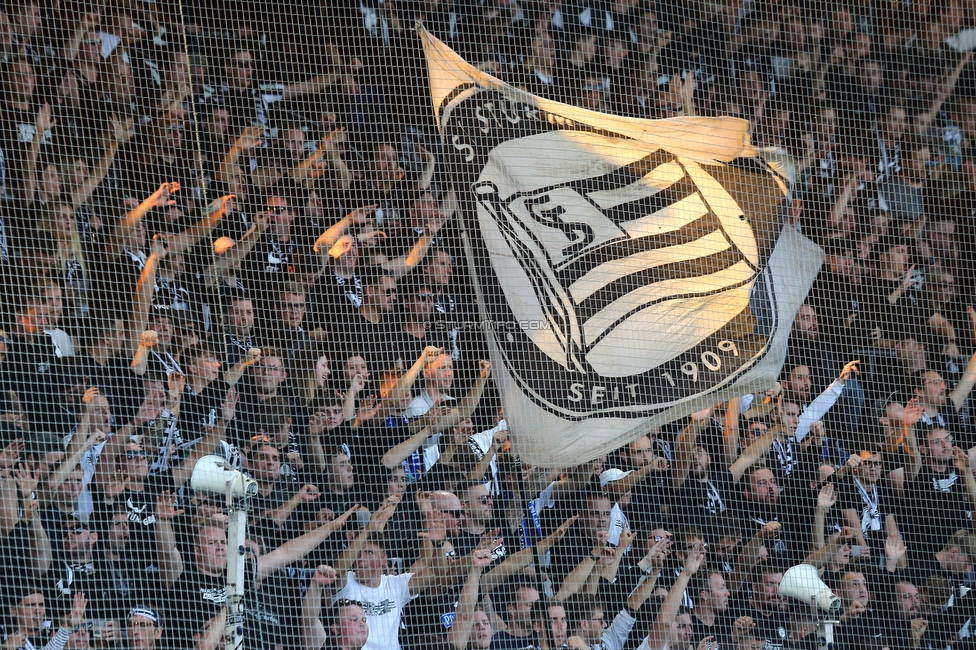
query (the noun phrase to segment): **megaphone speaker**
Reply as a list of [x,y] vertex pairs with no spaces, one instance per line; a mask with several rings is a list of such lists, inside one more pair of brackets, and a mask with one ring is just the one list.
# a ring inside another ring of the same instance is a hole
[[839,615],[842,608],[842,602],[819,577],[815,566],[805,564],[801,564],[791,567],[783,576],[779,590],[780,595],[792,598],[813,606],[822,611],[832,615]]

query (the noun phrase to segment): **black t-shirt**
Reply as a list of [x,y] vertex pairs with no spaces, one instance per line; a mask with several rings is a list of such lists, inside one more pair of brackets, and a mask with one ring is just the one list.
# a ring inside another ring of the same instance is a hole
[[952,583],[962,583],[961,577],[955,576],[942,567],[935,554],[930,554],[926,554],[913,556],[908,571],[914,584],[924,584],[925,580],[931,576],[936,575],[942,576]]
[[735,483],[733,475],[727,469],[712,473],[709,480],[704,482],[689,476],[675,496],[675,509],[673,513],[677,521],[682,525],[691,526],[704,530],[710,517],[724,512],[732,506],[732,502]]
[[[387,496],[387,481],[391,471],[382,464],[382,458],[385,453],[411,436],[408,428],[401,418],[391,417],[385,420],[374,419],[365,427],[360,428],[358,435],[347,442],[355,472],[357,489],[363,504],[379,505]],[[423,465],[420,452],[415,452],[403,464],[408,474],[408,480],[417,481]]]
[[124,310],[128,314],[133,294],[149,252],[138,252],[123,248],[118,255],[112,255],[110,247],[95,246],[86,260],[92,287],[92,299],[96,305],[108,311]]
[[210,576],[199,572],[193,563],[195,560],[191,557],[184,560],[185,567],[183,573],[170,592],[170,604],[167,610],[167,629],[170,635],[170,648],[193,648],[193,635],[201,631],[207,621],[218,615],[219,611],[226,603],[227,575]]
[[396,353],[394,361],[401,361],[408,366],[416,360],[427,346],[442,348],[449,352],[451,351],[451,341],[448,337],[446,332],[438,329],[429,321],[424,336],[418,338],[408,333],[400,327],[391,332],[389,342],[386,346],[393,349]]
[[63,397],[54,395],[52,391],[52,382],[54,366],[63,353],[56,344],[53,336],[43,333],[32,339],[18,337],[8,348],[6,359],[4,363],[8,385],[7,389],[17,392],[33,431],[48,431],[47,425],[51,425],[49,415],[63,402]]
[[254,367],[246,372],[244,376],[236,386],[239,397],[234,420],[244,439],[248,439],[259,432],[255,426],[255,420],[258,415],[266,410],[268,403],[277,404],[282,398],[286,401],[292,421],[292,427],[289,433],[295,433],[300,423],[304,424],[300,410],[295,406],[296,400],[293,393],[285,382],[280,385],[275,395],[269,397],[259,394],[252,375]]
[[903,505],[903,515],[899,517],[903,527],[902,533],[909,548],[918,553],[934,553],[941,549],[950,537],[958,530],[971,530],[971,523],[968,513],[970,508],[964,480],[954,469],[941,473],[935,473],[924,463],[916,479],[906,484]]
[[539,647],[539,642],[537,633],[533,631],[529,636],[523,637],[516,637],[504,631],[497,631],[492,638],[490,648],[492,650],[534,650]]
[[876,610],[870,609],[864,613],[850,620],[843,625],[839,626],[835,640],[835,647],[839,650],[859,650],[866,647],[874,647],[882,638],[882,626],[887,624]]
[[344,203],[350,209],[377,204],[376,216],[378,225],[382,227],[382,223],[393,223],[403,216],[401,209],[405,206],[404,199],[407,195],[408,186],[404,181],[393,183],[392,187],[387,191],[382,190],[372,181],[364,179],[353,183],[347,193],[347,197]]
[[93,362],[91,366],[92,370],[91,384],[97,386],[110,402],[114,418],[117,424],[124,425],[134,418],[144,397],[142,378],[134,374],[130,368],[131,359],[121,356],[113,356],[107,360],[104,366]]
[[292,497],[295,491],[293,482],[289,481],[286,482],[278,480],[275,484],[271,492],[266,495],[257,494],[248,500],[248,506],[254,520],[256,521],[263,518],[269,512],[278,508]]
[[939,612],[925,616],[928,621],[928,625],[920,643],[919,647],[924,648],[971,647],[971,631],[973,622],[972,618],[976,612],[976,599],[971,592],[962,593],[956,588],[952,598],[952,604],[944,608]]
[[306,571],[298,569],[288,568],[269,576],[253,591],[252,597],[246,601],[245,614],[247,634],[245,634],[245,648],[249,650],[273,650],[277,647],[292,648],[300,647],[301,619],[301,609],[303,594],[303,582],[307,581]]
[[286,242],[279,241],[274,235],[266,234],[255,245],[242,264],[242,270],[245,276],[256,286],[263,286],[264,282],[275,279],[283,279],[288,272],[288,263],[297,250],[297,245],[293,238]]
[[[790,534],[794,519],[793,515],[787,516],[784,510],[779,507],[771,508],[767,506],[760,507],[756,504],[740,499],[737,511],[739,515],[740,529],[745,540],[752,538],[766,523],[775,521],[781,524],[782,528],[774,541],[765,545],[771,554],[783,559],[791,554],[798,554],[799,549],[792,546],[805,548],[805,544],[795,544],[791,546]],[[801,527],[805,534],[807,527]]]
[[185,442],[195,440],[204,434],[203,427],[215,425],[221,413],[221,405],[231,387],[224,379],[216,379],[209,384],[198,394],[193,392],[188,383],[181,399],[179,415],[179,427]]
[[[660,481],[654,476],[649,477],[632,489],[630,504],[623,508],[633,530],[649,531],[664,526],[667,519],[661,505],[673,502],[673,492],[670,479],[670,472],[667,472],[666,480]],[[656,476],[662,476],[659,472]]]
[[99,597],[101,607],[104,614],[98,617],[119,620],[125,618],[132,607],[141,603],[150,605],[161,604],[159,574],[155,567],[147,567],[144,560],[126,553],[125,557],[113,560],[104,557],[95,561],[95,570],[100,575],[102,592]]
[[712,636],[714,641],[717,642],[720,648],[735,647],[731,642],[731,630],[734,619],[727,614],[717,614],[712,626],[705,625],[698,617],[693,614],[691,618],[692,626],[694,635],[691,646],[697,648],[699,643],[707,636]]
[[[470,533],[461,529],[460,533],[452,538],[451,542],[456,553],[459,558],[466,556],[473,552],[481,541],[482,535]],[[499,537],[502,541],[501,546],[492,550],[492,563],[483,570],[486,572],[499,565],[509,556],[510,550],[510,545],[514,543],[514,539],[507,539],[503,532],[499,532]],[[495,528],[503,529],[502,525],[497,527],[493,521],[486,529],[491,531]]]
[[[311,328],[319,327],[331,333],[339,332],[343,325],[353,320],[363,300],[363,289],[361,279],[355,275],[349,279],[343,278],[330,269],[313,285],[311,301],[307,299],[306,319]],[[313,308],[308,308],[309,301]]]
[[437,594],[423,594],[406,605],[403,611],[402,618],[405,631],[400,637],[405,650],[421,650],[427,648],[429,643],[435,640],[443,640],[453,624],[457,602],[457,595],[451,591]]
[[84,563],[70,563],[60,559],[55,559],[45,577],[52,597],[47,603],[48,611],[60,616],[65,614],[71,610],[73,595],[80,593],[84,594],[88,600],[86,615],[90,618],[108,618],[110,603],[102,601],[101,596],[105,589],[104,576],[98,571],[96,562]]
[[765,614],[761,613],[749,603],[733,614],[732,620],[744,616],[750,616],[755,624],[755,626],[750,633],[753,637],[766,641],[765,650],[782,650],[786,643],[788,635],[788,614],[777,609]]
[[[205,623],[219,614],[220,609],[227,604],[227,577],[223,572],[217,576],[209,576],[198,571],[192,557],[184,558],[184,572],[169,592],[170,642],[168,648],[193,648],[193,634],[201,632]],[[262,593],[263,589],[253,589],[257,581],[257,561],[248,554],[244,560],[245,625],[244,636],[249,648],[264,648],[267,641],[264,637],[270,629],[277,630],[282,637],[285,633],[267,616],[273,606],[269,605],[281,591],[283,584],[287,585],[290,581],[286,575],[283,583],[270,576],[269,591]],[[291,580],[302,577],[293,575]]]
[[346,355],[357,354],[363,356],[372,373],[392,367],[398,361],[402,361],[405,367],[410,367],[417,357],[411,358],[406,357],[403,350],[395,344],[399,335],[399,325],[391,315],[375,324],[356,314],[350,321],[336,325],[333,337],[336,347]]
[[[126,490],[115,498],[115,503],[124,503],[129,524],[129,535],[128,548],[132,558],[138,558],[143,569],[151,569],[158,566],[156,562],[156,519],[155,508],[158,497],[167,490],[175,495],[177,488],[170,471],[149,475],[144,481],[142,491]],[[106,521],[110,519],[111,507],[107,506],[98,494],[92,494],[95,511],[92,515],[99,521]]]
[[[861,286],[848,281],[846,276],[824,271],[819,274],[815,283],[810,292],[813,302],[817,307],[817,312],[820,336],[841,353],[844,358],[849,357],[847,353],[860,343],[868,342],[868,334],[864,329],[864,319],[859,316],[864,304],[864,298]],[[853,314],[854,318],[847,324]]]
[[867,316],[872,328],[879,327],[882,333],[882,338],[890,340],[899,340],[909,337],[919,338],[926,330],[924,307],[920,296],[920,292],[912,288],[902,293],[893,305],[888,300],[888,296],[900,286],[901,281],[878,278],[866,286],[865,295]]

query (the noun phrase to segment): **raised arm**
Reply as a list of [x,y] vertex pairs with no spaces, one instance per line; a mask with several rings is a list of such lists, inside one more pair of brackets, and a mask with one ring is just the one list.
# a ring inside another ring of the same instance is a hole
[[753,537],[742,550],[736,559],[733,571],[726,582],[730,593],[736,594],[748,579],[755,565],[759,559],[759,551],[765,540],[774,538],[781,530],[781,525],[777,522],[767,522]]
[[936,86],[937,90],[935,97],[933,98],[928,110],[924,115],[929,124],[933,123],[937,117],[944,103],[948,97],[953,91],[963,70],[972,60],[974,53],[970,50],[965,52],[956,65],[947,75],[943,83]]
[[419,449],[430,436],[434,432],[429,428],[425,428],[420,431],[401,443],[384,453],[380,461],[386,468],[391,470],[398,466],[415,451]]
[[853,508],[842,510],[842,516],[847,528],[850,528],[858,544],[862,546],[867,546],[867,543],[864,538],[861,526],[861,513]]
[[631,532],[629,527],[622,531],[617,545],[613,552],[613,556],[612,561],[601,569],[600,576],[609,583],[613,583],[616,579],[617,572],[618,572],[620,563],[624,554],[638,536],[637,533]]
[[383,409],[396,409],[405,395],[409,392],[427,364],[432,362],[443,352],[443,348],[439,348],[432,346],[426,346],[411,367],[401,374],[397,381],[383,400]]
[[85,14],[85,16],[79,21],[69,37],[64,43],[61,50],[62,56],[65,62],[72,62],[76,60],[79,53],[82,41],[90,30],[96,29],[98,25],[98,14]]
[[226,186],[231,182],[234,170],[238,167],[241,156],[245,153],[250,153],[263,145],[263,128],[259,126],[247,127],[230,148],[222,160],[217,171],[217,180]]
[[423,146],[418,145],[417,149],[421,156],[424,162],[424,167],[417,181],[417,188],[420,190],[427,190],[432,183],[436,167],[436,156]]
[[337,172],[336,185],[341,189],[349,189],[354,178],[352,174],[341,155],[338,143],[345,140],[345,129],[341,128],[333,131],[325,138],[321,148],[330,165]]
[[652,459],[650,463],[632,472],[621,479],[608,483],[605,487],[606,490],[614,495],[618,499],[625,494],[644,481],[651,473],[667,471],[671,466],[666,457],[659,456]]
[[491,462],[507,440],[507,430],[500,430],[493,434],[492,441],[489,447],[475,465],[471,468],[466,477],[467,481],[482,481],[488,470]]
[[305,484],[291,497],[275,509],[256,514],[271,521],[280,528],[282,528],[295,509],[303,502],[311,502],[317,500],[320,495],[317,487],[312,484]]
[[120,242],[124,242],[131,232],[153,209],[174,206],[177,202],[170,197],[181,189],[178,182],[164,182],[150,195],[137,206],[125,214],[115,227],[113,234]]
[[727,401],[723,429],[724,450],[727,465],[731,465],[737,460],[739,453],[740,430],[739,429],[740,414],[742,403],[742,399],[737,397]]
[[481,582],[483,589],[487,594],[503,584],[512,576],[533,563],[536,551],[540,557],[546,553],[565,536],[569,529],[578,519],[580,515],[575,515],[565,521],[551,534],[537,543],[534,551],[531,546],[510,555],[500,564],[492,569],[482,577]]
[[360,393],[365,387],[365,375],[358,373],[350,380],[349,386],[345,393],[343,400],[342,411],[343,419],[348,422],[352,422],[356,416],[356,402]]
[[148,368],[148,363],[151,351],[158,343],[158,334],[153,330],[146,330],[139,333],[136,346],[130,362],[130,370],[136,375],[143,376]]
[[16,483],[11,472],[8,468],[0,476],[0,538],[6,538],[20,521],[19,506]]
[[595,460],[575,467],[566,472],[565,475],[553,483],[551,492],[553,500],[558,500],[583,490],[593,479],[596,475],[595,467],[596,469]]
[[47,481],[40,485],[38,491],[38,500],[43,504],[50,502],[54,494],[80,462],[89,450],[107,440],[107,435],[103,432],[96,432],[88,437],[84,444],[76,448],[72,454],[66,457],[64,461],[49,475]]
[[756,395],[747,411],[742,415],[748,420],[767,417],[773,410],[782,392],[782,385],[777,381],[772,388],[766,391],[763,395],[763,399],[758,399],[760,395]]
[[[953,390],[949,393],[948,397],[952,402],[957,412],[962,409],[967,398],[976,384],[976,353],[973,353],[970,357],[962,377]],[[974,338],[976,338],[976,312],[972,305],[967,305],[967,312],[974,334]]]
[[675,489],[681,488],[686,480],[691,468],[692,456],[692,451],[697,442],[697,438],[704,430],[712,415],[713,409],[710,407],[691,415],[691,421],[679,437],[675,449],[675,461],[672,476],[672,484]]
[[608,536],[606,531],[597,531],[596,538],[593,548],[565,578],[561,584],[555,596],[557,600],[564,601],[574,594],[580,591],[598,562],[603,558]]
[[337,530],[341,529],[359,507],[357,503],[337,518],[283,544],[269,553],[258,557],[257,578],[259,582],[281,569],[304,558]]
[[252,218],[252,223],[244,235],[228,250],[214,262],[213,267],[214,275],[221,277],[235,269],[248,255],[267,230],[269,224],[268,219],[268,214],[264,212],[258,212]]
[[435,226],[428,226],[428,230],[422,235],[418,239],[411,250],[406,254],[383,263],[382,266],[385,270],[391,273],[398,278],[406,275],[415,269],[424,259],[431,244],[432,244],[437,232],[443,224],[443,221],[439,221]]
[[811,545],[814,550],[822,547],[826,544],[825,537],[826,515],[836,502],[836,498],[835,489],[833,483],[827,483],[821,487],[819,491],[816,504],[814,520],[812,524],[811,537]]
[[855,537],[856,529],[846,526],[841,531],[831,534],[825,544],[815,549],[805,557],[804,563],[817,567],[819,569],[827,565],[840,548],[842,544],[848,543],[851,538]]
[[384,269],[398,278],[407,275],[417,267],[423,260],[432,242],[432,237],[424,233],[417,241],[413,248],[406,255],[386,261],[381,265]]
[[329,249],[343,236],[348,228],[354,225],[364,225],[370,222],[374,212],[379,208],[378,204],[371,205],[357,208],[331,226],[317,238],[313,245],[313,251],[317,254],[327,254]]
[[282,93],[282,99],[285,100],[295,99],[306,95],[326,92],[330,87],[338,82],[340,78],[338,74],[331,73],[327,74],[321,74],[302,82],[285,84]]
[[207,206],[205,216],[197,221],[187,229],[172,237],[170,248],[173,253],[184,252],[201,240],[209,236],[215,226],[232,211],[233,202],[237,196],[232,194],[220,197]]
[[705,555],[704,549],[696,549],[689,555],[682,570],[664,600],[648,635],[648,641],[651,648],[661,648],[671,626],[675,619],[685,591],[691,578],[703,564]]
[[251,347],[239,361],[224,372],[223,378],[225,382],[231,386],[235,386],[240,380],[247,369],[255,364],[260,359],[261,353],[260,349]]
[[91,418],[92,412],[95,406],[95,400],[99,395],[99,388],[96,386],[92,386],[86,389],[82,397],[82,407],[78,425],[75,430],[65,450],[65,454],[69,457],[73,457],[77,455],[78,451],[85,448],[85,444],[89,437],[91,432]]
[[633,610],[638,610],[653,592],[662,573],[665,559],[669,553],[672,543],[671,538],[666,536],[660,540],[656,541],[639,563],[638,567],[645,572],[646,577],[631,593],[627,601],[627,607]]
[[132,126],[131,121],[121,122],[113,114],[111,118],[112,136],[108,141],[103,151],[103,155],[95,165],[83,184],[79,187],[77,191],[71,194],[71,203],[76,210],[89,200],[92,194],[104,179],[116,156],[119,146],[129,141],[132,136],[131,130]]
[[327,589],[336,581],[336,571],[329,565],[319,565],[309,583],[302,604],[301,638],[304,650],[319,650],[326,642],[328,638],[325,628],[320,617],[323,596]]
[[905,452],[909,459],[908,465],[905,469],[909,480],[914,480],[920,472],[922,461],[914,425],[919,421],[924,410],[917,397],[909,401],[903,411],[901,425],[904,442]]
[[337,172],[337,186],[341,189],[348,189],[352,183],[353,177],[341,155],[337,142],[345,139],[345,129],[341,128],[332,131],[320,140],[318,148],[290,171],[290,175],[298,182],[307,184],[309,179],[319,162],[325,159],[328,165]]
[[953,466],[956,470],[958,474],[964,478],[966,492],[972,508],[976,509],[976,477],[974,477],[973,468],[970,462],[969,456],[965,451],[958,447],[953,447],[952,454],[952,458]]
[[465,583],[460,592],[454,620],[448,634],[448,642],[457,650],[466,650],[471,631],[475,609],[478,599],[480,578],[483,570],[492,560],[491,552],[486,549],[476,549],[472,555],[471,566]]
[[782,436],[779,431],[766,433],[749,445],[729,468],[729,470],[733,477],[734,482],[738,483],[747,470],[756,462],[767,454],[775,439]]
[[[217,419],[217,421],[213,427],[204,427],[205,433],[202,439],[197,442],[180,467],[174,468],[172,472],[175,485],[179,488],[189,481],[196,464],[199,460],[213,451],[225,437],[226,432],[229,422],[222,417]],[[184,379],[180,384],[186,383]]]
[[346,582],[348,573],[352,568],[367,540],[370,533],[383,531],[387,523],[394,513],[401,499],[395,495],[390,495],[372,516],[369,522],[349,544],[339,557],[335,565],[339,583],[344,586]]
[[38,161],[45,132],[57,123],[51,116],[51,109],[49,104],[45,103],[39,108],[35,118],[35,127],[34,136],[31,142],[24,168],[23,191],[23,200],[28,204],[33,203],[36,191]]
[[478,405],[491,374],[491,362],[484,360],[479,361],[480,371],[478,376],[468,393],[464,397],[460,399],[442,425],[446,428],[454,426],[471,417]]
[[178,510],[174,507],[176,496],[167,490],[158,497],[155,510],[156,520],[155,528],[157,559],[159,566],[159,579],[162,585],[167,588],[172,588],[182,575],[184,567],[181,555],[179,551],[172,522],[175,517],[183,513],[182,509]]
[[194,644],[193,650],[218,650],[224,637],[226,626],[226,615],[227,611],[226,606],[220,608],[218,614],[209,620],[205,625],[202,633],[198,636],[195,635],[196,640]]
[[[131,340],[136,340],[135,332],[139,333],[139,339],[141,343],[141,334],[147,330],[159,261],[165,258],[167,251],[167,239],[163,234],[158,234],[153,237],[150,246],[150,253],[137,281],[133,297],[133,306],[130,323]],[[135,358],[130,368],[137,374],[145,374],[145,366],[140,367],[143,372],[139,373],[140,365]],[[130,350],[134,355],[135,351]]]
[[50,540],[38,513],[40,504],[36,497],[36,492],[39,480],[39,474],[24,465],[15,470],[14,474],[15,480],[21,500],[23,512],[21,520],[27,523],[27,537],[28,547],[27,566],[34,576],[40,577],[46,574],[51,567],[53,555]]
[[855,360],[845,364],[838,378],[832,383],[802,411],[794,436],[795,442],[801,442],[809,432],[811,424],[820,420],[838,400],[848,379],[853,375],[859,374],[858,365],[861,360]]

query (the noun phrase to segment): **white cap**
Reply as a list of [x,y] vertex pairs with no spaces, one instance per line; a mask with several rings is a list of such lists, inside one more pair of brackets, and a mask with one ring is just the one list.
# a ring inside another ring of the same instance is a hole
[[628,471],[624,471],[614,468],[606,470],[600,474],[599,478],[601,487],[605,487],[608,483],[620,480],[632,473],[633,470]]

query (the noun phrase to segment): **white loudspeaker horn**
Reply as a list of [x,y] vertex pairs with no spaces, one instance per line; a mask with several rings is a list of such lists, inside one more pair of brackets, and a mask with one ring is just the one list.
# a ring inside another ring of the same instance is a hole
[[819,577],[815,566],[805,564],[801,564],[792,567],[784,574],[780,584],[779,591],[780,595],[799,600],[833,616],[839,615],[842,607],[842,602]]
[[257,482],[248,477],[242,472],[230,466],[222,456],[214,455],[209,455],[202,458],[196,463],[191,476],[191,486],[195,491],[218,495],[226,495],[229,491],[231,496],[236,498],[249,497],[257,494],[258,488]]

